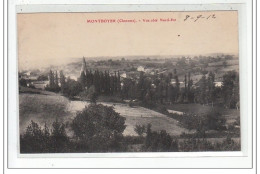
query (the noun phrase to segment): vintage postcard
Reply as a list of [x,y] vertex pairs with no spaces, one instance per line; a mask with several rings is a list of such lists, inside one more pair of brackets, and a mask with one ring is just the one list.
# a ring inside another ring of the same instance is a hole
[[120,12],[41,13],[17,13],[17,36],[19,95],[19,149],[21,154],[44,153],[96,153],[137,152],[178,152],[241,151],[239,64],[239,42],[238,11],[220,11]]

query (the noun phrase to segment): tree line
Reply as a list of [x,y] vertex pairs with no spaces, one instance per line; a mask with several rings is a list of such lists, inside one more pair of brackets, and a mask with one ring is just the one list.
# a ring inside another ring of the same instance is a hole
[[[190,72],[184,75],[183,87],[182,88],[178,77],[176,69],[174,69],[174,74],[170,73],[167,75],[162,74],[158,74],[153,77],[145,76],[143,72],[140,72],[140,75],[138,81],[131,79],[123,79],[123,85],[122,90],[121,97],[125,99],[130,99],[132,100],[137,99],[148,105],[161,104],[188,103],[197,103],[210,105],[214,106],[215,102],[229,108],[239,108],[239,76],[237,72],[233,71],[228,72],[223,75],[222,86],[215,86],[215,75],[213,72],[209,72],[208,77],[204,74],[200,80],[195,84],[191,78],[191,74]],[[171,79],[174,79],[174,82],[172,83]]]
[[[120,78],[120,72],[116,70],[113,74],[108,71],[91,71],[82,72],[77,81],[65,77],[61,70],[59,74],[50,70],[49,77],[49,84],[45,89],[55,92],[60,92],[70,97],[89,95],[89,93],[93,93],[97,96],[102,95],[111,95],[120,97],[122,100],[126,99],[134,101],[137,100],[148,106],[152,107],[156,104],[192,103],[197,103],[210,105],[214,106],[215,103],[219,104],[228,108],[239,108],[239,76],[237,72],[231,71],[223,75],[222,86],[215,86],[215,75],[213,72],[209,72],[207,76],[204,73],[202,77],[195,85],[191,77],[192,76],[190,72],[184,74],[184,81],[180,82],[177,71],[175,68],[171,74],[171,72],[166,75],[162,73],[158,73],[152,76],[141,71],[136,78]],[[183,84],[181,88],[181,83]]]
[[94,86],[96,91],[96,93],[100,94],[111,95],[118,93],[121,91],[121,86],[120,75],[119,71],[115,71],[113,76],[109,71],[107,71],[103,72],[98,70],[95,70],[94,72],[86,70],[85,72],[83,71],[80,76],[79,81],[83,89],[88,89],[92,86]]

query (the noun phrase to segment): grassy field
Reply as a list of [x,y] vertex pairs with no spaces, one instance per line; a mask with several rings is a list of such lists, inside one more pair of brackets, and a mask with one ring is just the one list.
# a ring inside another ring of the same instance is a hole
[[[188,131],[187,129],[180,127],[175,119],[170,118],[165,115],[143,107],[130,107],[126,104],[119,103],[103,102],[99,102],[102,104],[109,106],[113,106],[116,112],[120,113],[120,115],[126,118],[126,126],[127,126],[123,134],[126,135],[137,135],[134,130],[136,124],[137,125],[146,125],[149,123],[153,124],[152,125],[152,130],[157,131],[164,129],[165,130],[170,134],[175,136],[179,135],[183,132],[188,133],[192,133],[192,131]],[[74,116],[77,111],[81,111],[85,106],[89,104],[88,102],[78,101],[71,101],[68,106],[68,110],[70,110]]]
[[[19,97],[20,113],[20,133],[23,133],[30,122],[32,120],[38,123],[42,126],[46,123],[50,128],[53,121],[57,118],[62,121],[67,125],[72,121],[78,111],[80,111],[89,104],[88,102],[78,101],[70,101],[66,98],[57,94],[49,95],[20,93]],[[192,133],[192,131],[188,131],[187,129],[180,127],[175,119],[170,118],[163,114],[141,107],[131,107],[126,104],[112,103],[106,103],[102,102],[102,104],[114,107],[116,112],[126,118],[126,124],[127,126],[123,134],[126,135],[136,135],[135,130],[134,132],[135,125],[139,125],[151,123],[152,125],[152,130],[158,131],[164,129],[170,134],[175,136],[179,135],[183,132],[188,133]],[[66,126],[66,131],[68,135],[71,135],[70,127]]]
[[27,94],[23,93],[19,95],[19,117],[20,133],[22,133],[25,131],[27,126],[31,120],[32,120],[38,123],[42,126],[46,123],[49,127],[56,118],[64,122],[65,121],[69,118],[70,113],[68,112],[66,108],[69,101],[65,97],[57,95],[53,95],[31,94]]
[[[19,100],[20,110],[19,108],[20,134],[24,133],[31,120],[36,122],[43,127],[45,122],[51,130],[51,125],[55,120],[56,118],[66,124],[66,134],[70,137],[74,136],[69,123],[71,123],[76,114],[89,104],[89,102],[79,101],[71,101],[60,95],[52,93],[19,93]],[[113,106],[116,112],[120,113],[120,115],[126,118],[125,125],[126,123],[126,130],[122,133],[126,136],[135,137],[138,135],[134,132],[135,125],[146,125],[151,122],[153,131],[159,131],[163,129],[173,136],[180,136],[183,132],[184,134],[194,136],[195,130],[190,131],[182,127],[177,120],[176,120],[158,112],[139,106],[131,107],[126,104],[122,103],[98,102],[108,106]],[[203,106],[199,104],[176,104],[167,107],[171,109],[188,113],[203,113],[208,112],[212,109],[211,106]],[[226,138],[225,132],[215,132],[212,134],[208,133],[206,140],[212,143],[222,143]],[[239,117],[239,110],[226,109],[215,107],[217,109],[224,115],[225,115],[228,121],[233,120]],[[138,143],[129,144],[130,151],[139,152],[142,144]],[[178,142],[182,142],[190,137],[188,136],[183,136],[178,137]],[[239,144],[240,140],[239,135],[237,136],[232,136],[232,140]]]

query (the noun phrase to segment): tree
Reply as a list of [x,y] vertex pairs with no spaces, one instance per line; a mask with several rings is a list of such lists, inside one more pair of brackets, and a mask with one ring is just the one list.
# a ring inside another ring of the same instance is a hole
[[179,96],[180,89],[180,85],[177,73],[176,69],[174,69],[175,80],[176,86],[176,102]]
[[157,98],[162,105],[163,101],[163,96],[164,86],[162,81],[161,81],[158,86],[157,89],[157,93],[156,91]]
[[113,95],[114,91],[115,92],[114,88],[115,90],[114,83],[114,76],[110,76],[109,78],[109,82],[110,90],[109,88],[110,94],[111,95]]
[[117,74],[118,72],[117,77],[117,83],[118,87],[117,88],[119,92],[121,91],[121,87],[120,74],[118,70]]
[[178,60],[176,65],[177,65],[184,68],[188,65],[186,63],[186,59],[187,58],[183,57]]
[[214,130],[221,131],[226,129],[225,126],[226,121],[225,117],[216,110],[214,109],[212,109],[208,112],[195,117],[194,116],[192,121],[194,125],[195,128],[196,126],[197,136],[199,136],[201,138],[206,138],[206,131],[209,130]]
[[20,78],[22,79],[19,79],[19,85],[25,87],[27,87],[27,82],[24,78]]
[[229,108],[236,108],[239,102],[239,77],[238,73],[234,71],[231,71],[227,73],[223,76],[223,78],[222,93],[225,106]]
[[145,125],[136,125],[134,129],[134,130],[139,136],[143,136],[144,132],[145,134],[146,129]]
[[79,80],[83,88],[87,87],[86,86],[86,76],[84,71],[82,71],[80,75],[80,76]]
[[118,90],[118,81],[116,73],[116,71],[114,71],[114,83],[113,81],[114,85],[113,84],[114,88],[114,92],[117,92]]
[[147,127],[146,137],[145,139],[144,150],[151,152],[163,152],[174,151],[178,151],[178,146],[176,141],[173,141],[172,137],[164,130],[159,131],[161,132],[156,132],[151,130],[151,124],[148,124]]
[[194,100],[194,90],[192,89],[193,81],[190,77],[190,71],[188,74],[188,83],[187,92],[188,90],[187,94],[188,96],[187,97],[189,102],[193,102]]
[[122,134],[125,129],[125,118],[119,115],[119,113],[115,112],[112,107],[105,106],[101,104],[90,104],[89,106],[84,108],[82,111],[78,113],[72,122],[72,129],[76,138],[81,142],[87,150],[92,151],[106,151],[112,149],[116,150],[120,145],[119,140]]
[[168,94],[170,102],[174,103],[175,102],[176,94],[176,88],[171,85],[169,85],[168,90]]
[[44,128],[42,129],[36,122],[32,121],[31,122],[27,127],[26,131],[22,136],[21,134],[20,143],[21,144],[20,149],[21,153],[43,153],[49,152],[47,153],[60,152],[68,152],[67,148],[69,144],[69,140],[66,134],[64,124],[60,122],[59,123],[57,119],[56,120],[52,125],[52,130],[50,134],[49,128],[48,128],[46,123],[44,124]]
[[166,84],[165,86],[166,90],[165,88],[166,93],[165,98],[167,101],[171,101],[171,94],[170,87],[171,85],[170,84],[173,74],[172,73],[168,73],[168,75],[165,80]]
[[48,80],[48,76],[46,75],[41,75],[36,79],[39,81],[47,81]]
[[109,71],[105,71],[105,81],[104,79],[105,83],[105,94],[108,94],[106,95],[110,94],[110,80]]
[[138,92],[137,90],[138,99],[142,101],[144,100],[145,92],[145,88],[144,84],[145,86],[144,81],[145,81],[144,72],[142,71],[140,71],[140,74],[137,86]]
[[200,81],[198,82],[200,82],[199,87],[199,94],[200,94],[199,96],[199,100],[201,104],[205,104],[207,101],[207,94],[206,96],[207,91],[206,93],[207,87],[207,82],[206,77],[207,76],[203,75]]
[[46,90],[54,92],[59,92],[60,90],[59,84],[58,81],[58,77],[57,70],[55,74],[54,73],[52,70],[50,70],[49,75],[49,84],[45,87],[45,91]]
[[51,71],[53,70],[50,70],[49,75],[49,86],[51,89],[55,87],[54,76],[53,72]]
[[205,115],[204,116],[206,120],[206,124],[204,125],[206,125],[208,130],[221,130],[225,129],[225,125],[226,121],[225,117],[220,114],[219,111],[213,110],[212,110]]
[[216,96],[215,95],[215,82],[214,84],[215,80],[215,74],[211,72],[210,71],[208,78],[208,96],[209,100],[212,104],[212,108],[213,107]]
[[225,60],[222,65],[226,68],[227,66],[227,61]]
[[126,78],[122,80],[123,86],[122,85],[121,95],[123,99],[130,99],[132,100],[136,98],[136,85],[135,81],[129,78]]
[[64,83],[66,83],[66,79],[63,73],[63,71],[60,71],[60,80],[61,88],[61,92],[64,93],[64,89],[66,84]]
[[65,131],[65,125],[63,123],[59,122],[57,118],[56,119],[53,123],[52,126],[51,138],[50,136],[51,140],[51,147],[53,152],[58,152],[63,150],[66,145],[68,141],[68,138]]
[[96,93],[95,86],[93,85],[88,89],[87,94],[87,96],[90,100],[90,102],[95,104],[97,100],[98,96],[97,91]]
[[79,94],[82,91],[82,87],[80,83],[72,79],[68,78],[64,88],[64,94],[70,98],[72,98]]
[[55,73],[55,80],[54,78],[55,82],[54,80],[54,86],[55,88],[59,88],[59,84],[57,70]]
[[89,88],[92,84],[93,86],[93,75],[90,69],[90,71],[87,70],[85,75],[86,77],[85,76],[86,80],[86,82],[85,80],[87,88]]
[[183,96],[184,100],[185,102],[187,98],[188,89],[187,91],[187,77],[185,73],[184,80],[185,87],[184,90],[184,98]]
[[94,87],[95,85],[95,90],[97,94],[100,94],[100,79],[99,81],[100,77],[99,72],[97,69],[94,73],[93,82]]
[[[21,136],[20,147],[21,154],[22,153],[35,153],[44,152],[48,151],[48,146],[47,141],[48,143],[49,134],[41,129],[41,127],[35,122],[31,120],[31,123],[27,126],[25,134]],[[47,132],[47,129],[46,130]]]

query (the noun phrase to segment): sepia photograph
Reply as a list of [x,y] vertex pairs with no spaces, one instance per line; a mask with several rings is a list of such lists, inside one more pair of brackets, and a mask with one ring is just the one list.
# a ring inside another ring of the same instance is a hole
[[108,153],[131,152],[212,152],[241,151],[240,105],[238,11],[218,11],[121,12],[37,13],[17,13],[17,59],[19,114],[19,148],[20,154],[56,153]]

